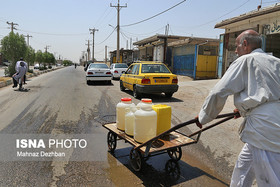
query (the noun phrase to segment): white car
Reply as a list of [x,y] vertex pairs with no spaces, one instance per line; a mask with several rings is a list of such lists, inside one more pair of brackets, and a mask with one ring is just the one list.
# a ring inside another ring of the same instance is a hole
[[34,67],[34,69],[39,69],[40,65],[39,67],[39,64],[35,64]]
[[112,76],[113,79],[117,78],[119,79],[122,74],[126,71],[128,67],[127,64],[123,63],[115,63],[111,65],[110,68],[110,69]]
[[112,75],[108,66],[104,63],[91,63],[88,68],[86,72],[86,78],[87,84],[90,84],[90,82],[99,81],[105,81],[109,84],[111,84],[111,79]]
[[10,64],[10,62],[4,62],[2,63],[6,66],[9,66]]

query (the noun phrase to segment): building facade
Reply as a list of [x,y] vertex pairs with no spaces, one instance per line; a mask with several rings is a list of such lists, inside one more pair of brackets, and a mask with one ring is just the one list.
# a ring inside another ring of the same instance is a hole
[[[120,49],[120,62],[118,63],[122,63],[131,64],[134,60],[134,51],[132,50],[124,49]],[[117,50],[113,51],[111,51],[110,54],[110,64],[118,62],[116,60],[116,58]]]
[[267,7],[263,8],[259,7],[255,10],[241,15],[239,16],[228,19],[216,24],[215,28],[225,29],[225,33],[220,36],[219,52],[218,65],[220,68],[218,71],[218,76],[221,77],[225,72],[229,66],[237,57],[235,53],[235,40],[240,33],[248,29],[252,29],[258,32],[261,36],[263,40],[262,48],[264,51],[277,57],[280,57],[280,44],[279,46],[280,38],[280,3]]
[[218,50],[219,40],[215,39],[204,38],[200,38],[184,36],[164,35],[156,35],[139,41],[133,44],[138,46],[140,60],[153,61],[160,61],[166,64],[170,68],[173,73],[180,75],[184,75],[192,77],[194,79],[198,79],[217,78],[217,68]]
[[188,38],[169,43],[168,45],[172,50],[172,67],[173,73],[181,75],[185,75],[193,78],[194,79],[209,79],[217,77],[217,68],[218,50],[219,40],[217,39],[206,38],[188,37]]
[[171,67],[171,50],[168,46],[168,43],[186,38],[188,38],[183,36],[167,35],[158,34],[153,36],[152,36],[136,42],[132,44],[136,45],[139,50],[139,59],[137,60],[152,61],[160,61],[164,63],[169,67]]

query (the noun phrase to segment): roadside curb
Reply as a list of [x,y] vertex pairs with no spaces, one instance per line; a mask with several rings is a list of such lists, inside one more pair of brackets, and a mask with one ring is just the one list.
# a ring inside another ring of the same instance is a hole
[[[60,67],[55,69],[50,69],[37,72],[35,72],[31,74],[27,74],[26,77],[29,78],[38,76],[45,73],[50,72],[63,68],[64,67]],[[8,79],[4,81],[0,81],[0,88],[2,88],[12,84],[13,80],[12,82],[12,78]]]

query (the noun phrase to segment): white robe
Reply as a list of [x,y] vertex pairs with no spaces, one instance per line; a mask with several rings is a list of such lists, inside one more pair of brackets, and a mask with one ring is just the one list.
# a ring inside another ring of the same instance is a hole
[[256,49],[249,54],[240,57],[232,63],[222,78],[211,91],[205,101],[199,114],[199,120],[201,124],[207,123],[216,118],[223,108],[227,98],[230,95],[234,95],[234,104],[244,118],[243,127],[240,136],[242,141],[250,144],[260,149],[280,153],[280,71],[280,59],[265,53],[260,49]]

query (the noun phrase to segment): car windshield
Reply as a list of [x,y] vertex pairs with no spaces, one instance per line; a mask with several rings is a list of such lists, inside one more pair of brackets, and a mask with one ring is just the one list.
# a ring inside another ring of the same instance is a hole
[[169,69],[167,67],[162,64],[143,64],[141,69],[141,73],[170,73]]
[[92,68],[107,69],[108,69],[108,66],[106,64],[102,64],[95,63],[91,64],[89,68],[91,69]]
[[127,68],[128,67],[127,64],[123,63],[121,64],[115,64],[115,68]]

